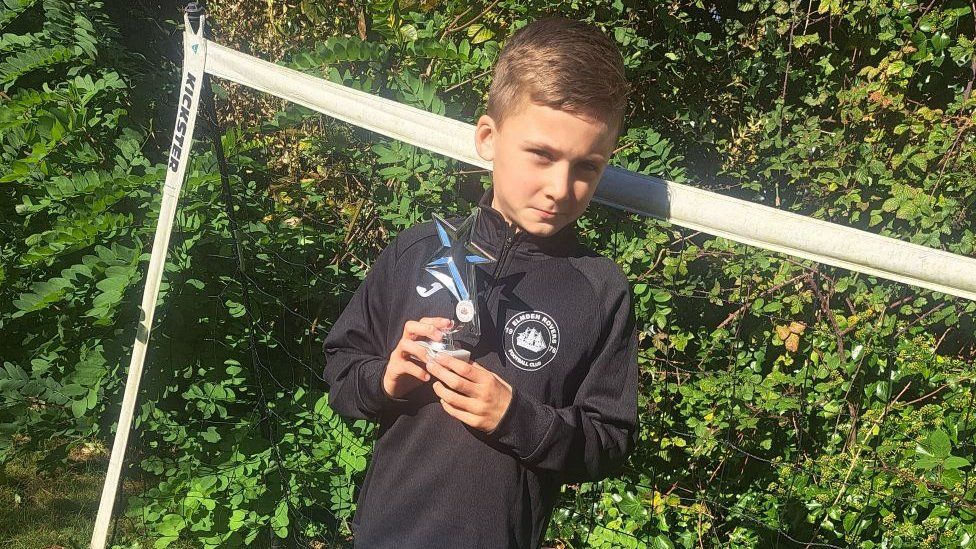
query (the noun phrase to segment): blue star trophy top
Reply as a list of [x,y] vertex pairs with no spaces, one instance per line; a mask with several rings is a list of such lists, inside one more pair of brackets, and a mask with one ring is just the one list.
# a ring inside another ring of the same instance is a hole
[[456,300],[454,315],[445,315],[454,320],[454,327],[445,333],[441,342],[426,341],[421,343],[431,354],[446,353],[465,361],[470,361],[470,354],[468,350],[456,348],[454,344],[454,337],[459,333],[480,336],[476,275],[476,265],[495,262],[494,258],[471,240],[479,212],[476,208],[457,228],[439,215],[434,214],[434,223],[441,246],[431,257],[424,269],[449,291]]

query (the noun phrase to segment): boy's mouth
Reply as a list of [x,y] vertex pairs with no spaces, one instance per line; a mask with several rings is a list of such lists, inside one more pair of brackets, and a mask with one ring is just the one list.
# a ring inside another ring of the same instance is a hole
[[543,219],[550,219],[556,216],[559,213],[557,212],[545,210],[538,208],[531,208],[536,211]]

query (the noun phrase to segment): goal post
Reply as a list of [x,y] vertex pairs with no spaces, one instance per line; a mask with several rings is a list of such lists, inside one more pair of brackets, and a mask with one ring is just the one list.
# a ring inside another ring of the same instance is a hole
[[[140,315],[117,428],[91,540],[92,549],[105,547],[146,355],[154,313],[174,219],[191,148],[204,79],[210,74],[294,102],[326,115],[421,148],[490,170],[492,165],[475,154],[474,126],[277,65],[209,41],[204,36],[205,17],[197,3],[190,3],[184,16],[183,68],[176,118],[159,215],[140,308]],[[610,166],[606,169],[593,199],[603,204],[737,242],[976,301],[976,259],[891,238]]]
[[140,314],[119,417],[107,472],[102,490],[91,542],[91,548],[102,549],[105,545],[132,422],[158,295],[180,192],[184,181],[204,79],[205,61],[208,42],[203,35],[205,17],[200,14],[196,32],[191,28],[189,14],[185,14],[184,48],[183,65],[176,120],[157,224],[140,307]]

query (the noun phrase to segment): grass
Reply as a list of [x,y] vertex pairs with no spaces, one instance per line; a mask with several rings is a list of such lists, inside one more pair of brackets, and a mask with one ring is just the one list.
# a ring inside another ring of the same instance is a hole
[[[5,464],[0,471],[0,543],[3,549],[51,549],[88,548],[108,461],[104,448],[96,445],[82,444],[72,449],[63,461],[44,451],[24,452]],[[137,523],[123,516],[113,526],[119,529],[115,540],[126,540],[124,547],[152,547],[153,539],[142,537]],[[126,481],[123,486],[124,493],[133,493],[141,489],[134,482]],[[121,511],[117,502],[116,515]]]
[[[57,453],[61,445],[53,440],[39,451],[23,451],[0,467],[0,549],[88,549],[108,461],[107,451],[101,444],[78,444],[65,455]],[[152,548],[156,538],[145,535],[140,521],[121,516],[124,510],[124,499],[120,498],[115,507],[116,519],[112,527],[118,531],[108,539],[117,543],[112,548],[119,549]],[[145,490],[144,482],[125,478],[122,487],[123,495],[138,494]],[[179,540],[167,546],[172,549],[183,549],[197,547],[188,540]],[[314,542],[308,546],[312,549],[325,549],[330,546]],[[348,547],[346,543],[335,547]]]

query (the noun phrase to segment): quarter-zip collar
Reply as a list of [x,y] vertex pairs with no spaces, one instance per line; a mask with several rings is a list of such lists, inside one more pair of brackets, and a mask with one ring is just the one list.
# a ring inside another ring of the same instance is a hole
[[478,204],[480,214],[474,229],[475,242],[483,246],[497,258],[503,252],[513,255],[519,259],[540,260],[556,256],[564,256],[572,254],[578,247],[575,220],[549,237],[541,237],[517,230],[514,224],[509,224],[499,212],[491,206],[493,199],[493,187],[488,187]]

